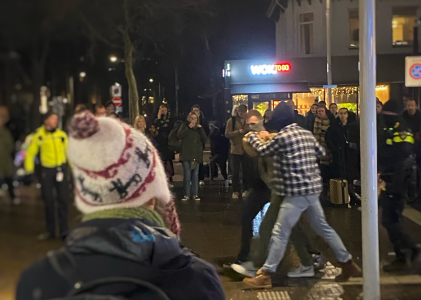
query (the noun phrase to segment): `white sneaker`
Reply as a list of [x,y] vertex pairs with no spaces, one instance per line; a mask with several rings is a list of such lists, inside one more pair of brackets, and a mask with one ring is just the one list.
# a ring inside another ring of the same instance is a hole
[[247,198],[249,195],[249,191],[245,191],[242,193],[242,197],[244,198]]
[[295,271],[293,271],[288,273],[287,276],[291,278],[312,277],[315,275],[315,274],[313,266],[306,267],[301,264],[300,265]]
[[191,198],[185,195],[181,200],[183,201],[187,201]]
[[254,266],[253,262],[249,261],[248,261],[241,264],[231,264],[231,267],[234,271],[247,277],[251,277],[251,278],[256,276],[257,269]]
[[205,184],[205,183],[202,179],[200,182],[199,180],[199,185],[202,186],[206,185]]

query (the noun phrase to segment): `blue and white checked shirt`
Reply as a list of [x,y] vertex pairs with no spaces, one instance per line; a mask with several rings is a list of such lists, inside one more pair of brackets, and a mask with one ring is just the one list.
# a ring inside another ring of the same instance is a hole
[[322,189],[322,180],[317,160],[321,157],[325,155],[325,150],[317,141],[311,132],[302,128],[295,123],[285,127],[270,141],[266,143],[262,143],[256,135],[256,133],[252,133],[248,136],[248,140],[260,155],[267,155],[274,156],[274,183],[277,194],[287,196],[294,196],[316,194],[321,193]]

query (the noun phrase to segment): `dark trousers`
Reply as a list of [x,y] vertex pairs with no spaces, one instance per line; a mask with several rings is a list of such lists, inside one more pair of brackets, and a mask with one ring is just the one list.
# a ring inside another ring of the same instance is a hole
[[404,207],[404,199],[397,194],[390,195],[383,191],[380,196],[380,203],[382,207],[382,224],[387,231],[390,241],[394,248],[396,255],[396,259],[403,261],[405,260],[405,251],[409,250],[413,250],[417,251],[417,248],[415,244],[409,236],[403,232],[402,223],[402,214]]
[[254,172],[252,165],[251,159],[247,156],[243,155],[232,154],[233,172],[232,177],[233,191],[236,192],[241,192],[240,176],[240,172],[242,169],[243,187],[244,192],[250,188],[250,181],[249,179],[251,174],[249,174]]
[[0,189],[4,183],[5,185],[6,183],[7,188],[10,198],[11,202],[15,198],[13,182],[13,178],[9,177],[10,178],[0,179]]
[[205,177],[205,172],[203,163],[200,163],[199,168],[199,181],[204,181]]
[[211,178],[219,177],[218,176],[218,167],[219,167],[221,174],[226,181],[228,179],[227,170],[227,159],[229,158],[216,154],[217,155],[213,156],[210,162],[210,166]]
[[241,261],[247,261],[249,256],[251,241],[253,234],[253,221],[257,214],[263,209],[264,205],[270,201],[271,194],[270,190],[259,178],[260,184],[255,184],[251,190],[249,195],[245,202],[243,202],[242,213],[242,225],[241,244],[241,248],[239,253],[237,259]]
[[[281,205],[284,198],[285,197],[272,194],[271,199],[271,203],[263,219],[259,229],[259,237],[257,250],[252,260],[255,267],[259,268],[263,266],[268,255],[270,242],[272,234],[272,231],[277,220]],[[305,266],[312,266],[313,262],[310,253],[314,253],[319,252],[314,249],[308,237],[305,233],[300,224],[302,222],[301,219],[291,231],[290,240],[294,247],[301,261],[301,264]]]
[[62,171],[64,176],[62,182],[57,182],[56,177],[58,172],[56,168],[44,168],[43,166],[41,174],[42,195],[45,203],[45,207],[46,227],[47,231],[50,235],[55,236],[55,218],[56,204],[60,231],[60,236],[65,236],[68,231],[68,225],[67,221],[68,213],[68,205],[67,201],[69,196],[68,189],[68,182],[66,173],[66,169]]

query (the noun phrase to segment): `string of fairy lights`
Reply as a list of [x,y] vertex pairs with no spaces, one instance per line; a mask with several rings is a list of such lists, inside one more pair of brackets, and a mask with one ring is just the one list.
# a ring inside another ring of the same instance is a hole
[[[325,100],[325,97],[327,97],[327,89],[320,87],[310,87],[310,93],[293,93],[293,99],[295,103],[303,101],[313,101],[316,97],[320,100]],[[347,102],[345,101],[354,95],[356,97],[359,93],[359,86],[346,86],[342,87],[332,88],[332,93],[333,97],[341,99],[340,102]],[[376,95],[382,102],[387,101],[390,95],[390,89],[389,85],[376,85]],[[233,105],[248,104],[249,95],[243,94],[241,95],[232,95]]]

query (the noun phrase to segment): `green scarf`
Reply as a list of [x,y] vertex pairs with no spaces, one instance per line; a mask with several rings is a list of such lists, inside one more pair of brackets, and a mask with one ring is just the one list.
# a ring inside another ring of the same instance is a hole
[[100,211],[94,213],[88,214],[83,217],[83,222],[95,219],[119,218],[124,219],[130,219],[134,218],[139,219],[145,219],[151,221],[155,223],[160,227],[166,227],[164,222],[161,216],[155,211],[142,206],[138,207],[128,208],[119,208]]

